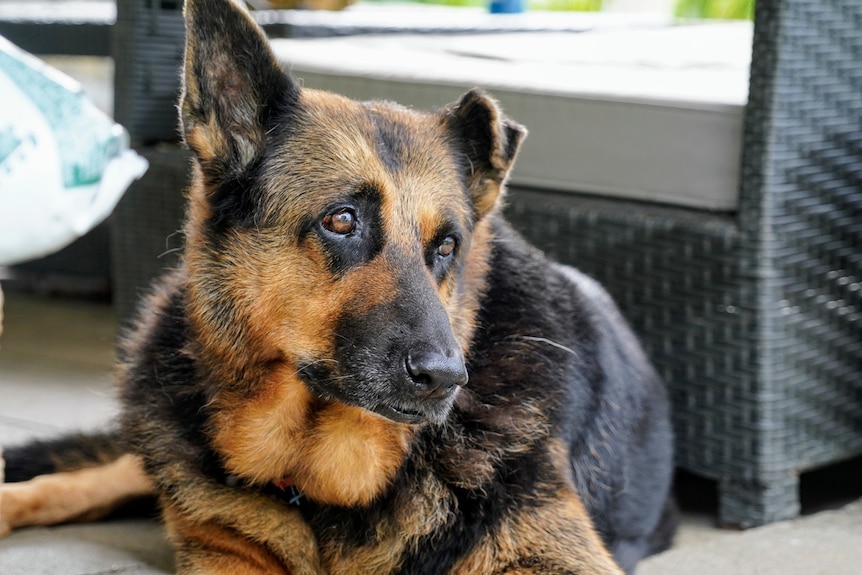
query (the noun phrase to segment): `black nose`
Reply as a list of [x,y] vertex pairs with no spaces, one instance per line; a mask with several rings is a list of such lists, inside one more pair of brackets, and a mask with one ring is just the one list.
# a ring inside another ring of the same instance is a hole
[[457,387],[466,384],[468,377],[461,353],[457,351],[446,353],[437,351],[417,350],[408,351],[406,362],[407,371],[411,379],[418,389],[417,393],[425,398],[434,399],[443,399],[455,391]]

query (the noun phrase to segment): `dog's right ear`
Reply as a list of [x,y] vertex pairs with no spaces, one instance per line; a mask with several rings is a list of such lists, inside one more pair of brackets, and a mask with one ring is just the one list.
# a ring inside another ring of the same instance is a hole
[[186,26],[186,40],[182,98],[180,104],[180,121],[185,142],[196,154],[208,183],[221,182],[241,174],[262,152],[267,131],[275,118],[296,104],[300,88],[281,68],[264,34],[245,9],[232,0],[186,0],[184,11]]

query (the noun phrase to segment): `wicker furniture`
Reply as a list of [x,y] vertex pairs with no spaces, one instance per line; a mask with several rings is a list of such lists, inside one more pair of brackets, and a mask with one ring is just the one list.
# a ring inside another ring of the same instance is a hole
[[570,197],[515,190],[510,214],[532,240],[601,280],[616,297],[671,386],[680,467],[718,481],[721,522],[747,527],[792,517],[800,511],[798,484],[800,472],[862,453],[862,65],[862,4],[854,0],[758,0],[749,99],[745,122],[739,209],[735,214],[719,215],[613,201]]
[[[601,280],[617,299],[669,383],[673,400],[679,466],[718,481],[721,521],[746,527],[795,516],[799,512],[798,483],[800,472],[862,453],[862,65],[862,4],[855,0],[758,0],[749,101],[746,115],[739,205],[734,213],[720,213],[514,187],[509,215],[528,237],[563,261],[570,262]],[[121,315],[130,308],[143,280],[168,262],[153,255],[165,251],[164,236],[177,227],[180,210],[178,200],[186,160],[161,163],[153,154],[149,178],[131,190],[115,217],[114,268]],[[139,124],[133,113],[126,121],[143,141],[157,124]],[[155,238],[160,245],[141,251],[143,238]],[[140,45],[114,48],[131,55]],[[132,34],[120,36],[119,42],[138,42]],[[161,222],[155,233],[146,218]],[[140,86],[153,86],[143,74]],[[130,75],[143,64],[130,64]]]

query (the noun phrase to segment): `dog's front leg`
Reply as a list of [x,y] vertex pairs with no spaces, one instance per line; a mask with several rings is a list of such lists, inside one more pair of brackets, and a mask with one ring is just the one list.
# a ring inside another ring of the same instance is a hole
[[[233,516],[229,522],[219,521],[218,512],[212,514],[195,512],[185,514],[174,504],[167,502],[163,499],[163,518],[171,541],[176,549],[177,575],[321,575],[315,538],[297,511],[288,510],[280,517],[278,529],[267,528],[272,518],[265,513]],[[218,500],[210,502],[218,507]]]
[[152,481],[144,474],[140,459],[136,456],[126,454],[112,462],[98,466],[44,475],[23,482],[0,485],[0,537],[15,528],[38,525],[49,525],[77,521],[93,521],[105,516],[127,501],[153,494]]
[[170,538],[176,549],[176,566],[178,575],[292,575],[274,553],[261,544],[255,542],[235,531],[212,522],[197,523],[182,515],[172,508],[165,508],[163,514]]
[[479,573],[491,575],[624,575],[604,545],[595,530],[589,517],[574,489],[565,485],[559,487],[556,494],[548,496],[542,501],[506,518],[494,531],[489,533],[464,559],[451,570],[453,575],[473,575]]

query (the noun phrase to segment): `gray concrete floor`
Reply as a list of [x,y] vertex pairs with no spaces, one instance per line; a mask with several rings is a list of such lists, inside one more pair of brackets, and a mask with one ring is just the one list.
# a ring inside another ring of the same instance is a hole
[[[111,307],[105,304],[47,298],[6,291],[4,333],[0,345],[0,447],[32,438],[49,436],[65,430],[94,428],[117,414],[110,377],[114,354],[115,321]],[[723,530],[716,527],[715,493],[711,483],[690,478],[683,480],[683,521],[674,549],[643,562],[637,575],[801,574],[857,575],[862,573],[862,499],[862,465],[848,465],[807,484],[813,494],[802,500],[809,514],[801,519],[742,532]],[[0,541],[0,575],[95,575],[105,573],[156,575],[172,572],[171,552],[157,521],[137,519],[86,525],[23,529]]]

